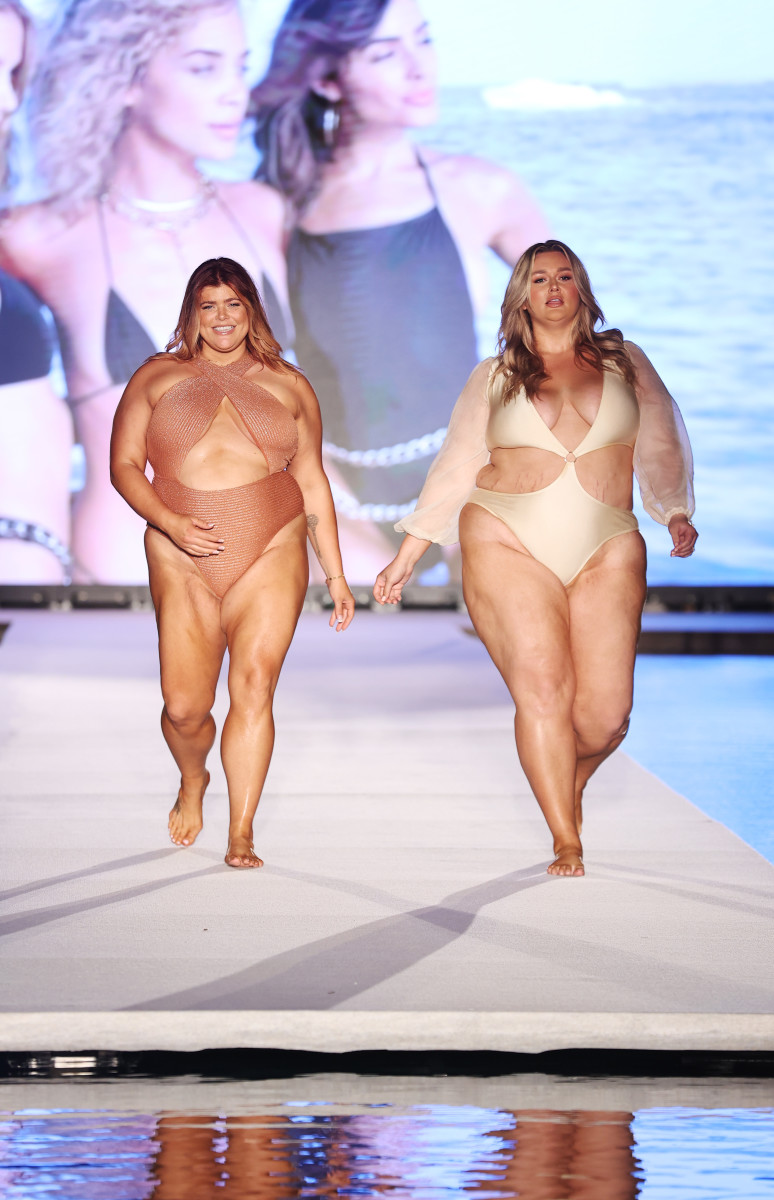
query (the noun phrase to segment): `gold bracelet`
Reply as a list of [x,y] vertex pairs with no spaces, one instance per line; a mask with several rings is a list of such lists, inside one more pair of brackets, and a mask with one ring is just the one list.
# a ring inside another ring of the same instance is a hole
[[337,580],[338,579],[345,578],[345,575],[343,573],[336,576],[330,577],[326,577],[326,583]]

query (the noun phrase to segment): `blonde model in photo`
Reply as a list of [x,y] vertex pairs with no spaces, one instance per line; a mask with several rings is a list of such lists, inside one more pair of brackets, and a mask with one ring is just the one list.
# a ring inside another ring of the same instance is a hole
[[244,262],[259,282],[277,338],[285,343],[287,324],[285,268],[282,250],[283,202],[270,188],[257,182],[217,183],[200,173],[198,159],[225,161],[232,157],[248,102],[245,30],[235,0],[141,0],[119,5],[101,0],[72,0],[44,55],[32,87],[30,114],[36,172],[46,199],[11,211],[0,232],[1,257],[6,267],[33,287],[54,313],[59,331],[76,434],[85,451],[86,479],[74,505],[73,544],[76,578],[83,582],[143,582],[146,578],[136,518],[110,488],[107,464],[111,422],[119,396],[131,373],[151,354],[165,346],[174,327],[180,295],[193,268],[206,257],[228,254]]
[[[15,276],[0,269],[0,420],[3,432],[0,441],[0,584],[62,584],[70,578],[70,461],[73,432],[69,411],[49,379],[55,342],[54,332],[38,298]],[[0,194],[9,183],[8,157],[11,147],[11,121],[21,102],[30,71],[33,29],[28,12],[15,0],[0,0]]]

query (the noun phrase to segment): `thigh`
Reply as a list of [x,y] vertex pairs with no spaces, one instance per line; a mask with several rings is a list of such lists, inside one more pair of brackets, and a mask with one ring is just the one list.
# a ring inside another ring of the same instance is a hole
[[483,508],[470,504],[463,509],[460,522],[460,537],[464,596],[473,624],[515,699],[517,690],[528,681],[543,680],[547,686],[572,685],[569,632],[569,613],[566,590],[556,575],[526,551],[504,523]]
[[619,536],[604,544],[568,588],[571,648],[576,677],[578,703],[601,713],[607,708],[628,713],[632,696],[634,664],[646,591],[646,558],[644,542],[639,532],[631,532]]
[[185,703],[199,697],[203,706],[211,707],[226,646],[226,638],[221,625],[220,601],[210,590],[191,558],[157,530],[149,528],[145,535],[150,587],[158,627],[162,693],[166,702]]
[[302,608],[307,588],[309,569],[306,547],[306,518],[302,514],[279,532],[264,552],[232,586],[223,598],[221,606],[221,624],[228,643],[230,658],[230,684],[241,676],[275,684],[295,630]]

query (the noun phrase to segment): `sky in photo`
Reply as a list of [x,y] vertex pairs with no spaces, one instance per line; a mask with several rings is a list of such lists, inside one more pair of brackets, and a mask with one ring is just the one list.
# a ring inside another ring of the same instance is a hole
[[[442,83],[449,85],[504,84],[535,78],[565,83],[607,84],[638,88],[679,84],[763,82],[774,78],[774,0],[611,0],[556,0],[540,4],[525,0],[420,0],[420,7],[429,20],[439,46]],[[246,16],[267,53],[270,34],[287,8],[287,0],[245,0]]]

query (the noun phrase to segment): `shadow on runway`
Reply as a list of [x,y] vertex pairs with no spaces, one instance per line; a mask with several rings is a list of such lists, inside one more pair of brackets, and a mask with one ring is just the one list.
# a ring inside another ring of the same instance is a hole
[[166,858],[174,854],[180,854],[180,847],[168,847],[136,854],[94,865],[66,873],[37,880],[0,892],[0,903],[13,898],[76,880],[123,869]]
[[150,894],[165,888],[172,887],[182,882],[222,872],[220,866],[211,866],[195,871],[158,880],[154,880],[117,891],[34,910],[0,920],[0,937],[46,925],[51,922]]
[[[545,874],[546,862],[518,870],[447,896],[439,903],[380,918],[265,958],[226,976],[137,1003],[123,1011],[323,1011],[345,1007],[357,996],[391,980],[467,935],[470,940],[501,948],[511,958],[515,949],[524,956],[525,970],[531,971],[536,963],[566,963],[569,974],[585,979],[610,979],[636,998],[636,1010],[650,1011],[653,1004],[663,1004],[663,978],[668,975],[671,997],[670,1011],[713,1011],[718,986],[729,984],[720,958],[715,973],[693,966],[688,947],[684,959],[667,964],[659,958],[657,942],[634,945],[629,951],[555,928],[548,931],[532,924],[481,915],[483,907],[539,886],[568,887],[567,882]],[[307,885],[331,888],[392,907],[398,899],[365,885],[309,873],[284,871]],[[770,1011],[770,991],[755,981],[735,980],[734,999],[742,1011]],[[413,1005],[404,994],[398,1007],[423,1008],[423,996],[415,996]],[[564,994],[556,996],[556,1010],[568,1008]],[[382,1003],[392,1010],[395,1006],[394,995]],[[438,995],[432,995],[433,1006],[439,1008]],[[460,997],[448,997],[457,1006]]]
[[[543,864],[518,870],[451,895],[440,903],[380,919],[267,958],[227,977],[132,1006],[128,1011],[195,1009],[286,1009],[291,996],[293,1009],[331,1009],[396,975],[452,943],[468,931],[482,907],[518,893],[551,882]],[[298,878],[319,884],[318,877],[298,873]]]

